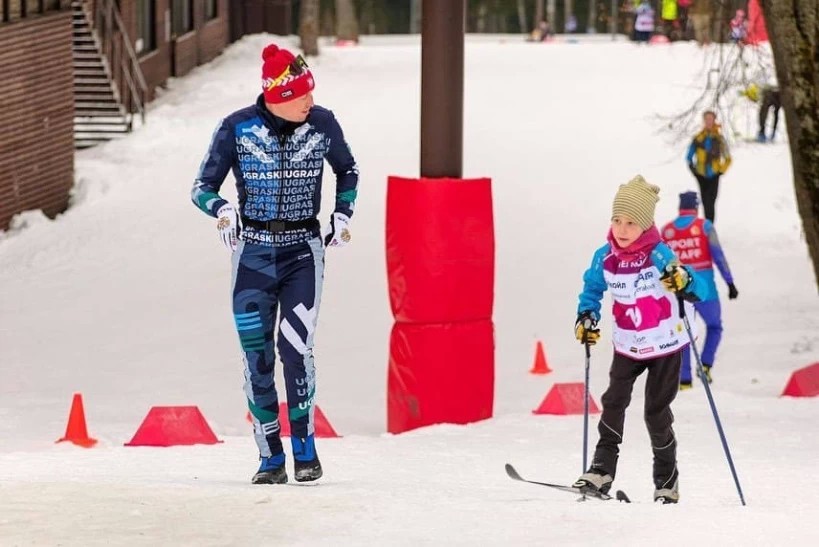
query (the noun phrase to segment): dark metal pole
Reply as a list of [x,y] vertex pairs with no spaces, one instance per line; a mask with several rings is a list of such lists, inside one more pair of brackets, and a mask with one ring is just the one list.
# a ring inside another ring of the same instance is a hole
[[421,91],[421,177],[434,178],[446,177],[457,178],[462,177],[464,41],[466,0],[424,0],[422,6],[422,58]]

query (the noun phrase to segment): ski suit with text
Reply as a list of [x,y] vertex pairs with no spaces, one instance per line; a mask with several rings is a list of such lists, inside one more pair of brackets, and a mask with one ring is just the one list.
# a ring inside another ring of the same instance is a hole
[[254,427],[254,434],[261,456],[268,457],[283,454],[280,437],[279,402],[274,381],[274,335],[278,313],[278,330],[275,339],[283,369],[294,455],[309,460],[313,453],[315,377],[313,347],[323,281],[324,248],[318,219],[324,159],[328,161],[336,177],[335,211],[352,217],[358,184],[358,168],[333,113],[317,105],[312,108],[305,122],[298,124],[286,121],[271,114],[260,95],[256,104],[233,113],[222,120],[216,129],[192,190],[193,203],[213,218],[225,201],[218,192],[228,172],[232,171],[236,182],[242,229],[238,246],[232,257],[232,289],[234,321],[244,355],[244,388]]

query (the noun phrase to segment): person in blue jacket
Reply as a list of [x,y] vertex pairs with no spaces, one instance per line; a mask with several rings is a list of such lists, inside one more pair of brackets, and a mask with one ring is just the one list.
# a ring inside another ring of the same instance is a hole
[[639,376],[646,372],[644,411],[643,415],[650,437],[653,456],[652,476],[655,487],[654,500],[666,504],[677,503],[679,499],[679,471],[677,463],[677,440],[672,426],[674,419],[671,405],[677,395],[681,353],[690,342],[679,311],[680,300],[697,301],[703,296],[703,284],[693,269],[680,264],[674,252],[663,242],[653,219],[660,189],[639,175],[617,189],[612,208],[611,224],[606,244],[596,250],[590,266],[583,275],[583,290],[579,295],[574,335],[583,345],[593,346],[598,340],[604,292],[610,292],[612,303],[612,338],[614,354],[609,372],[609,385],[602,397],[602,412],[598,425],[599,437],[590,468],[572,485],[584,493],[608,494],[615,478],[623,436],[626,411],[631,402],[634,383]]
[[[251,481],[255,484],[287,483],[284,452],[280,436],[279,403],[274,380],[274,333],[278,314],[278,331],[275,338],[283,367],[296,481],[314,481],[323,475],[314,440],[315,368],[313,349],[323,278],[325,246],[340,247],[350,242],[350,225],[359,178],[358,168],[334,113],[313,103],[314,76],[302,57],[271,44],[263,50],[262,93],[252,105],[228,115],[218,124],[193,186],[191,199],[204,213],[216,218],[220,238],[232,253],[232,290],[234,319],[244,357],[244,386],[262,464]],[[332,166],[336,181],[335,206],[323,234],[318,220],[324,159]],[[233,205],[218,194],[226,175],[233,171],[239,204]]]
[[[679,217],[664,226],[662,234],[664,240],[678,256],[681,263],[694,269],[703,281],[706,287],[705,295],[700,301],[693,304],[697,312],[704,320],[706,327],[705,341],[701,357],[704,372],[709,383],[711,382],[711,371],[722,335],[721,305],[715,281],[713,267],[714,263],[728,287],[728,299],[736,299],[738,294],[728,263],[719,241],[715,227],[709,220],[698,217],[699,202],[697,192],[690,191],[680,194]],[[680,378],[680,390],[692,388],[691,363],[690,351],[686,349],[683,354]]]

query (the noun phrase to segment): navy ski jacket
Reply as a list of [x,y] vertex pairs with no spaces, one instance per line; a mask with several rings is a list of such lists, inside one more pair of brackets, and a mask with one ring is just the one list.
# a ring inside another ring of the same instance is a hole
[[[314,105],[304,123],[288,122],[268,112],[261,94],[255,104],[232,113],[220,122],[213,135],[210,146],[202,162],[192,190],[192,202],[203,211],[214,218],[221,206],[227,203],[218,193],[228,173],[232,170],[236,183],[240,214],[243,218],[258,221],[276,220],[285,221],[301,221],[318,217],[321,201],[321,185],[325,158],[333,169],[336,178],[335,211],[352,217],[359,178],[358,168],[338,122],[331,111]],[[248,242],[272,246],[280,246],[300,243],[316,236],[316,230],[302,228],[275,233],[244,225],[241,238]]]

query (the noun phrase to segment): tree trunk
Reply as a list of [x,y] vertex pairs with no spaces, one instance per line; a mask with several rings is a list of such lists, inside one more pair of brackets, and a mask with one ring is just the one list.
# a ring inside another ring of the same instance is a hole
[[517,12],[519,23],[520,28],[522,33],[527,33],[531,30],[529,27],[526,16],[526,4],[525,0],[517,0]]
[[421,31],[421,0],[411,0],[410,9],[410,34],[419,34]]
[[596,23],[597,25],[597,0],[591,0],[589,6],[589,10],[587,26],[586,33],[597,33]]
[[549,21],[551,28],[554,33],[559,31],[556,24],[556,15],[557,11],[556,4],[556,0],[549,0],[547,7],[547,20]]
[[319,0],[301,0],[299,32],[301,47],[305,55],[317,56],[319,53],[318,43],[319,27]]
[[[544,6],[545,0],[536,0],[535,5],[535,12],[534,16],[533,27],[535,27],[543,20],[545,15],[544,10]],[[551,24],[554,25],[554,21],[550,21]]]
[[793,0],[786,2],[779,0],[761,0],[762,7],[773,53],[786,121],[793,167],[795,192],[806,241],[819,287],[819,4],[814,0]]
[[484,0],[479,4],[478,9],[478,15],[477,13],[475,32],[480,33],[485,33],[487,26],[487,21],[488,9],[486,5],[486,1]]
[[336,38],[339,40],[346,40],[358,42],[359,37],[358,24],[356,16],[355,7],[352,0],[335,0],[337,29],[336,30]]

